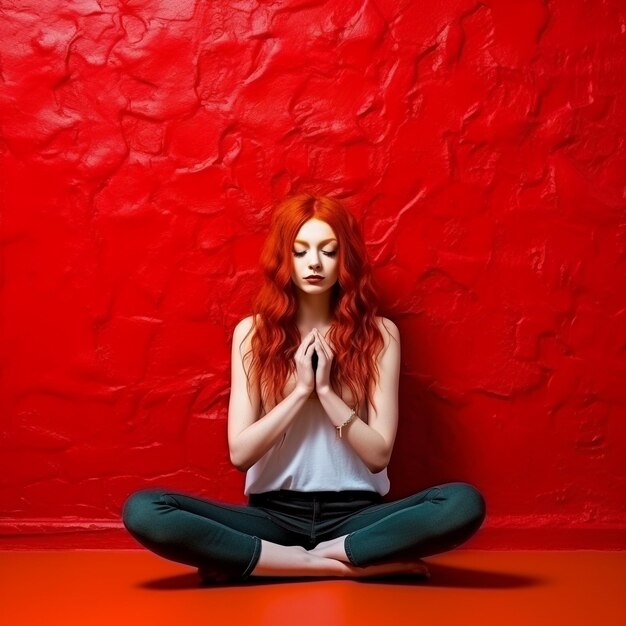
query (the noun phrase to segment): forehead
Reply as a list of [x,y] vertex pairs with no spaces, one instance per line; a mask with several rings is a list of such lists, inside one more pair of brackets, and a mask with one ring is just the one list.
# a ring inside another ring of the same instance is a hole
[[296,236],[295,243],[302,243],[307,244],[311,243],[323,244],[336,239],[335,233],[331,226],[325,222],[317,219],[310,219],[302,225]]

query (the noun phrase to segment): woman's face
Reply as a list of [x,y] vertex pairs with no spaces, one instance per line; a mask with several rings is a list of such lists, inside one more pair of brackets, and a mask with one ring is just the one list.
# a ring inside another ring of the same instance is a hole
[[[293,246],[293,257],[292,280],[301,290],[311,293],[323,292],[331,288],[338,279],[338,243],[334,231],[327,223],[317,219],[311,219],[303,224],[296,236]],[[306,280],[307,277],[314,274],[322,276],[322,280],[312,281]]]

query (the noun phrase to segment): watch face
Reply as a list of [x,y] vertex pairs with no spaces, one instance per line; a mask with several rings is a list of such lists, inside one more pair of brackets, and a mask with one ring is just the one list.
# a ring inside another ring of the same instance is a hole
[[318,360],[318,356],[316,351],[314,349],[312,356],[312,363],[313,371],[315,372],[317,368]]

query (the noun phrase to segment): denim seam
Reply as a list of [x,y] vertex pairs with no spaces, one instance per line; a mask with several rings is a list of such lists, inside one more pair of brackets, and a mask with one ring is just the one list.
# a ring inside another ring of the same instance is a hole
[[[355,511],[347,516],[346,520],[353,517],[358,518],[368,515],[376,511],[372,511],[373,507],[382,505],[387,504],[394,504],[398,501],[394,502],[388,502],[376,503],[372,505],[364,507],[363,509]],[[429,497],[431,492],[436,490],[441,491],[440,487],[433,487],[425,494],[423,502],[427,501]]]
[[344,543],[344,547],[346,554],[352,565],[359,567],[359,564],[355,562],[351,544],[352,532],[345,537]]
[[253,554],[251,559],[248,565],[241,576],[242,580],[246,580],[250,576],[260,557],[261,547],[261,541],[258,537],[254,536],[255,544]]
[[[168,493],[170,492],[161,494],[164,496],[169,496],[175,499],[177,495],[184,495],[184,497],[197,501],[197,502],[206,503],[206,501],[186,494],[174,493]],[[249,507],[249,508],[257,510],[261,507],[252,506],[248,505],[241,505],[245,507],[245,508],[238,512],[252,517],[256,517],[255,514],[244,509]],[[224,510],[230,511],[229,506],[224,506],[219,503],[213,501],[209,501],[210,504]],[[264,510],[263,512],[267,519],[271,519]]]

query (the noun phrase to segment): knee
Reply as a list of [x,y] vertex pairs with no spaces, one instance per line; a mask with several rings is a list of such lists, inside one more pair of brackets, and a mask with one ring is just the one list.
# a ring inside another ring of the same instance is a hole
[[466,524],[476,528],[481,526],[486,516],[486,502],[484,497],[480,491],[474,486],[465,482],[455,482],[441,487],[447,495],[456,512],[461,516]]
[[131,534],[140,537],[146,537],[155,526],[154,521],[154,514],[155,508],[159,503],[162,495],[166,491],[159,489],[143,489],[133,493],[125,500],[122,510],[122,520],[125,527]]

